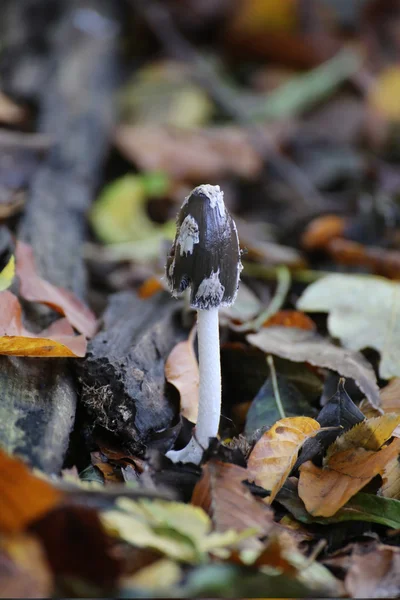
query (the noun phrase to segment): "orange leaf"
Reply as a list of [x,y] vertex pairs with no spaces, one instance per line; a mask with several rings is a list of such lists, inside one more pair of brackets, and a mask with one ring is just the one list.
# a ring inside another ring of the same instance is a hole
[[22,311],[18,300],[10,291],[2,291],[0,295],[0,354],[19,356],[72,357],[81,357],[85,356],[87,343],[83,335],[76,336],[71,326],[66,319],[61,319],[55,322],[48,328],[37,335],[25,329],[22,323]]
[[337,453],[330,458],[328,463],[322,468],[317,467],[310,461],[301,465],[298,492],[300,497],[303,501],[307,510],[311,515],[329,517],[335,514],[354,495],[376,476],[384,471],[385,467],[400,451],[400,439],[395,439],[392,443],[377,452],[365,450],[364,448],[350,449]]
[[302,236],[301,241],[301,245],[307,250],[321,249],[326,248],[327,244],[333,239],[340,237],[344,234],[346,223],[343,217],[335,215],[325,215],[316,218],[309,223]]
[[174,385],[180,393],[181,403],[181,414],[190,421],[194,423],[197,423],[198,407],[199,369],[193,346],[195,332],[195,328],[193,328],[187,341],[181,342],[176,345],[168,356],[165,366],[165,376],[168,382]]
[[300,311],[292,310],[281,310],[276,313],[272,316],[264,323],[263,327],[278,326],[289,327],[293,327],[301,329],[310,330],[315,330],[316,326],[312,319],[304,313]]
[[217,531],[226,531],[232,529],[242,531],[251,528],[256,528],[258,537],[267,534],[273,525],[273,512],[254,497],[243,482],[250,477],[247,469],[233,464],[212,460],[203,466],[203,476],[194,489],[191,503],[204,509],[211,517]]
[[63,494],[48,483],[32,474],[22,461],[10,456],[0,448],[0,533],[15,533],[24,531],[29,524],[48,513],[61,501]]
[[151,297],[159,291],[163,290],[163,286],[161,282],[159,277],[153,276],[145,280],[139,288],[138,291],[138,296],[142,299],[146,299]]
[[248,467],[255,478],[257,484],[272,492],[267,501],[271,504],[276,495],[283,485],[295,463],[300,449],[306,439],[315,435],[320,429],[319,423],[312,418],[304,417],[293,417],[279,420],[265,433],[256,444],[248,460]]
[[37,273],[32,250],[30,246],[18,240],[16,248],[16,273],[20,280],[20,293],[23,298],[29,301],[45,304],[65,316],[73,327],[88,338],[92,337],[96,331],[97,326],[95,317],[91,310],[72,293],[62,288],[55,286],[40,277]]

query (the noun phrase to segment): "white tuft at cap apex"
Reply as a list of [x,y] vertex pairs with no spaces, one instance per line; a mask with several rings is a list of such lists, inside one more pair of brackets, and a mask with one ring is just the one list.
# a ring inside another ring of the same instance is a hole
[[221,190],[219,185],[203,184],[193,189],[190,193],[185,199],[183,205],[185,205],[192,194],[197,193],[201,193],[209,199],[211,207],[213,209],[217,207],[221,217],[225,216],[225,206],[223,198],[225,193]]

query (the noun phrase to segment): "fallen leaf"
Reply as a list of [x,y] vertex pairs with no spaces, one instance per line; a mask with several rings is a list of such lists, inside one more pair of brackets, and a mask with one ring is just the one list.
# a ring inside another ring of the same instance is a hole
[[386,250],[388,249],[372,246],[368,246],[349,240],[337,238],[329,241],[326,247],[326,250],[335,262],[341,264],[348,266],[366,267],[375,274],[390,278],[396,279],[400,279],[400,252],[397,250]]
[[159,500],[142,500],[134,501],[123,498],[117,501],[117,507],[121,510],[114,510],[102,513],[102,521],[111,533],[137,547],[153,548],[174,559],[189,563],[196,563],[204,560],[208,552],[216,552],[221,548],[235,546],[246,537],[253,534],[254,530],[239,533],[231,530],[223,533],[211,532],[212,525],[210,519],[202,508],[177,502],[167,502]]
[[306,524],[317,523],[324,525],[329,525],[333,523],[352,521],[360,521],[376,523],[392,528],[396,530],[400,528],[400,501],[366,493],[358,493],[354,496],[340,509],[331,517],[314,516],[309,514],[306,509],[303,502],[298,494],[298,483],[296,478],[290,476],[281,489],[275,501],[281,504],[299,521]]
[[302,235],[301,240],[301,244],[304,249],[309,250],[324,249],[331,240],[340,237],[344,234],[346,223],[343,217],[336,215],[323,215],[312,220],[308,225]]
[[281,310],[273,315],[264,323],[263,327],[279,326],[286,327],[292,327],[300,329],[311,330],[316,330],[316,326],[312,319],[303,313],[299,311],[291,310]]
[[115,144],[122,154],[137,165],[142,171],[152,171],[159,170],[168,174],[171,178],[196,183],[200,181],[217,181],[222,178],[232,175],[253,179],[260,173],[262,166],[262,161],[250,142],[246,132],[236,128],[228,127],[216,127],[191,130],[139,125],[135,126],[122,126],[117,129],[115,136]]
[[365,394],[372,405],[377,408],[380,403],[379,391],[373,369],[369,362],[359,353],[337,347],[314,332],[295,328],[271,327],[262,329],[259,333],[247,335],[248,342],[266,352],[297,362],[307,362],[313,365],[330,369],[338,372],[343,376],[354,379],[358,386]]
[[230,530],[245,531],[250,528],[255,528],[257,537],[265,536],[270,530],[273,525],[273,512],[254,497],[243,482],[251,476],[247,469],[234,464],[211,460],[203,466],[203,475],[200,481],[196,484],[191,501],[193,505],[201,507],[211,518],[216,530],[222,532]]
[[7,264],[0,273],[0,292],[6,290],[11,284],[14,278],[15,274],[15,258],[12,254]]
[[267,502],[272,503],[291,471],[296,461],[299,451],[305,440],[319,432],[320,426],[314,419],[306,417],[293,417],[279,420],[271,429],[264,433],[253,449],[248,460],[248,469],[254,477],[257,484],[271,492]]
[[308,512],[314,516],[333,516],[353,496],[378,474],[382,474],[386,465],[400,452],[400,439],[395,439],[391,444],[376,452],[367,450],[363,448],[351,449],[339,452],[331,456],[323,468],[316,467],[310,460],[300,466],[299,495],[303,501]]
[[30,525],[30,529],[41,541],[46,552],[47,559],[54,574],[59,578],[69,578],[83,581],[101,589],[101,591],[110,593],[114,587],[121,570],[120,560],[114,556],[112,551],[113,539],[106,534],[97,511],[86,506],[65,505],[64,504],[45,514]]
[[400,469],[399,456],[395,456],[386,466],[382,473],[382,479],[383,483],[381,488],[379,489],[378,493],[384,497],[392,499],[400,500]]
[[72,293],[62,288],[53,285],[40,277],[37,273],[32,250],[30,246],[18,240],[16,247],[16,273],[20,281],[20,294],[24,299],[32,302],[36,302],[48,305],[54,310],[64,315],[72,326],[88,338],[92,337],[96,331],[97,325],[96,318],[90,309]]
[[[281,416],[276,403],[276,398],[270,376],[264,383],[251,403],[246,416],[244,431],[247,438],[251,437],[256,431],[262,427],[271,427]],[[277,380],[281,401],[286,417],[305,416],[314,417],[316,412],[307,401],[305,397],[291,380],[284,375],[277,373]]]
[[193,345],[197,328],[193,328],[187,341],[180,342],[173,348],[168,357],[165,364],[165,376],[168,382],[172,384],[180,392],[180,410],[182,415],[187,419],[193,423],[197,423],[199,395],[199,368]]
[[352,350],[360,350],[368,347],[373,348],[382,354],[379,371],[381,378],[386,379],[400,375],[400,320],[397,316],[400,310],[400,284],[388,281],[382,278],[373,276],[359,276],[340,274],[335,274],[323,278],[308,286],[296,305],[299,309],[312,312],[329,312],[328,327],[332,336],[339,338],[345,347]]
[[121,469],[117,469],[110,463],[104,460],[100,452],[91,452],[91,459],[92,465],[98,469],[103,476],[105,484],[109,484],[122,483],[124,479],[121,473]]
[[37,334],[31,332],[24,328],[22,321],[22,309],[17,297],[8,291],[2,291],[0,295],[0,355],[27,356],[54,357],[84,357],[86,353],[87,342],[83,335],[76,336],[73,329],[66,319],[57,320],[48,328]]
[[132,576],[124,577],[119,583],[122,590],[140,589],[149,591],[158,590],[162,592],[178,584],[182,577],[182,569],[177,563],[169,559],[164,558],[156,561],[152,564],[141,569]]
[[328,449],[325,459],[328,463],[331,456],[341,452],[352,449],[362,448],[375,451],[380,449],[383,444],[392,436],[393,432],[400,422],[400,415],[388,414],[362,421],[343,434],[338,436],[335,441]]
[[157,178],[157,189],[150,194],[148,193],[149,183],[144,176],[134,175],[126,175],[112,182],[103,188],[99,196],[93,204],[90,215],[91,224],[96,234],[101,241],[107,244],[114,244],[144,240],[148,240],[153,245],[157,245],[164,239],[173,239],[175,231],[175,223],[171,220],[164,224],[157,224],[150,219],[146,211],[146,204],[149,197],[158,197],[168,190],[168,179],[163,175],[161,182],[158,174],[152,174],[153,178]]
[[394,65],[383,69],[377,77],[368,94],[368,101],[371,108],[389,121],[400,122],[400,108],[396,100],[400,93],[400,71],[399,67]]
[[18,533],[24,531],[32,522],[46,514],[59,504],[63,497],[62,493],[45,481],[33,475],[28,469],[23,462],[9,455],[0,448],[0,533]]
[[181,61],[164,60],[149,63],[137,71],[132,79],[125,84],[120,93],[120,103],[121,117],[124,123],[135,123],[157,125],[169,125],[177,127],[194,127],[203,125],[212,117],[213,106],[202,86],[194,82],[190,76],[190,67]]
[[138,290],[138,296],[142,299],[146,299],[151,297],[158,292],[164,289],[164,288],[161,282],[160,277],[152,276],[144,281],[141,285]]
[[345,587],[350,597],[357,598],[393,598],[398,597],[400,586],[400,548],[382,544],[373,541],[367,548],[363,547],[357,548],[348,559],[349,567],[344,581]]
[[48,598],[53,596],[54,590],[53,578],[43,550],[39,541],[31,535],[25,534],[15,534],[11,536],[2,536],[0,543],[0,597],[5,598]]
[[5,123],[9,125],[19,125],[25,121],[27,114],[26,110],[15,103],[4,94],[5,93],[0,92],[0,122]]

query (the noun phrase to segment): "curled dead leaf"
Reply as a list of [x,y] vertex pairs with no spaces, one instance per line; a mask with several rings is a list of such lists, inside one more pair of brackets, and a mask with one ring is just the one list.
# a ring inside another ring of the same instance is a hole
[[196,332],[194,327],[189,336],[188,340],[178,343],[172,350],[167,359],[165,366],[165,376],[168,382],[172,384],[176,387],[180,394],[181,404],[181,414],[190,421],[194,423],[198,422],[197,421],[199,396],[199,368],[193,346]]
[[248,469],[254,477],[256,483],[271,492],[267,502],[271,503],[283,485],[294,465],[301,447],[306,440],[316,434],[320,429],[319,423],[310,417],[293,417],[278,420],[272,428],[264,433],[251,452],[248,462]]
[[46,304],[56,311],[64,315],[72,326],[88,338],[92,337],[96,331],[97,325],[95,316],[90,309],[73,294],[65,289],[55,286],[40,277],[37,272],[32,250],[30,246],[18,240],[16,248],[16,273],[20,280],[20,293],[23,298],[29,301]]
[[83,335],[76,336],[71,326],[66,319],[57,320],[48,328],[37,334],[30,332],[22,324],[22,309],[17,297],[8,291],[2,291],[0,295],[0,355],[24,356],[57,357],[83,357],[86,353],[87,343]]

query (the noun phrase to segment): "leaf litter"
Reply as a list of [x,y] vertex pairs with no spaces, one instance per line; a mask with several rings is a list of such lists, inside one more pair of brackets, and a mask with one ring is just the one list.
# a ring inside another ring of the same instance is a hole
[[[96,242],[86,244],[90,305],[46,280],[33,258],[41,255],[19,238],[19,223],[31,209],[26,179],[7,154],[10,146],[50,148],[25,129],[35,127],[29,111],[0,96],[0,112],[9,129],[0,133],[0,204],[4,205],[0,238],[0,351],[6,379],[9,365],[28,371],[36,357],[88,357],[86,361],[40,361],[47,386],[47,368],[78,397],[79,407],[61,472],[44,475],[35,469],[27,448],[48,443],[34,436],[48,414],[41,404],[43,388],[22,391],[16,399],[18,423],[30,439],[20,438],[13,457],[0,450],[0,596],[153,597],[394,597],[399,595],[400,466],[399,349],[397,342],[399,257],[398,161],[398,45],[394,33],[400,16],[384,2],[357,3],[357,7],[330,1],[330,14],[313,2],[306,9],[296,0],[268,3],[261,0],[187,4],[131,1],[126,27],[135,29],[128,45],[119,39],[135,69],[116,96],[120,115],[110,137],[109,157],[94,188],[97,194],[87,218]],[[229,210],[236,215],[245,268],[235,307],[220,313],[223,387],[221,427],[200,465],[172,464],[164,453],[186,445],[196,421],[199,376],[194,343],[193,312],[178,302],[166,321],[162,315],[165,285],[163,277],[168,241],[174,236],[176,210],[192,187],[203,183],[220,184]],[[102,317],[114,291],[133,287],[142,299],[141,308],[130,298],[131,313],[116,314],[114,328]],[[98,344],[104,350],[93,374],[94,388],[82,378]],[[9,381],[2,378],[2,390],[8,394]],[[7,71],[13,68],[6,47]],[[29,411],[19,408],[26,399]]]

